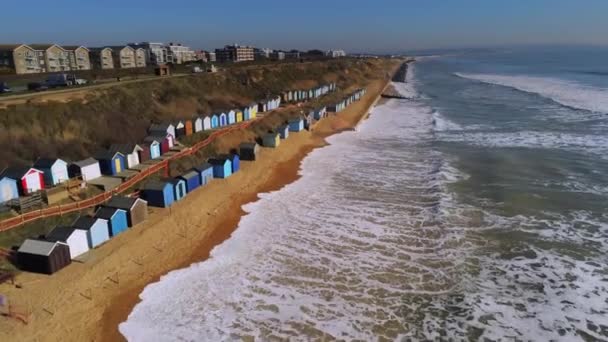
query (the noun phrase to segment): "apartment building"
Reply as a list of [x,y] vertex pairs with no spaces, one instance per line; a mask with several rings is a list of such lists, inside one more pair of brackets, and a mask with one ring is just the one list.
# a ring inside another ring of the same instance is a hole
[[146,53],[145,49],[141,48],[134,48],[135,56],[135,67],[142,68],[142,67],[146,67]]
[[94,69],[114,69],[114,60],[113,55],[114,53],[111,47],[100,47],[98,48],[91,48],[90,51],[91,64]]
[[71,70],[91,70],[90,50],[83,46],[62,46],[68,52],[69,64]]
[[221,49],[216,49],[216,54],[218,62],[233,62],[254,61],[254,48],[247,46],[240,46],[235,44],[233,45],[227,45]]
[[202,50],[198,50],[200,51],[195,51],[195,60],[198,61],[205,62],[207,61],[206,52]]
[[271,59],[277,61],[286,59],[285,58],[285,52],[281,51],[273,51],[270,55],[270,57]]
[[112,57],[113,55],[113,63],[115,68],[133,68],[137,67],[135,49],[128,45],[126,46],[110,46],[113,52]]
[[182,64],[187,62],[196,61],[196,55],[195,51],[190,48],[179,43],[170,43],[166,47],[168,51],[168,62],[175,64]]
[[40,65],[38,52],[28,45],[20,44],[7,44],[3,45],[0,45],[0,66],[6,67],[14,70],[16,74],[27,74],[44,72]]
[[146,65],[159,65],[164,64],[168,62],[168,51],[164,43],[148,42],[143,42],[139,43],[133,43],[127,44],[135,49],[143,49],[145,53],[145,61]]
[[267,48],[260,49],[256,48],[255,50],[254,48],[254,57],[256,60],[259,59],[269,59],[274,50]]
[[208,62],[216,62],[217,60],[216,53],[214,52],[208,51],[210,52],[205,52],[206,58]]
[[45,72],[56,72],[67,71],[71,70],[70,65],[70,60],[68,51],[58,45],[54,44],[32,44],[28,45],[35,50],[38,55],[38,60],[40,64],[41,69]]

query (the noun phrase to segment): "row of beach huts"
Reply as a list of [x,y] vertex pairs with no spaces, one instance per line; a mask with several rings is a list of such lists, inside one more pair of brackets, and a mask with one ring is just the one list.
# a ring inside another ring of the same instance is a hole
[[[261,148],[257,142],[244,142],[230,153],[214,157],[174,178],[167,178],[148,182],[140,188],[138,197],[114,196],[106,203],[98,207],[93,215],[81,216],[71,226],[57,226],[46,236],[24,241],[17,251],[17,260],[20,267],[26,271],[48,274],[52,274],[67,266],[74,260],[128,229],[145,221],[148,216],[148,207],[167,208],[187,197],[190,193],[207,185],[215,179],[225,179],[240,171],[241,161],[255,162]],[[275,148],[279,146],[281,141],[289,137],[290,132],[299,132],[309,128],[311,123],[327,117],[326,107],[311,111],[308,115],[290,120],[261,136],[259,141],[263,147]],[[351,103],[359,100],[365,93],[365,89],[359,89],[338,104]]]
[[[28,196],[46,189],[54,188],[71,179],[80,177],[84,182],[91,182],[103,176],[116,176],[127,170],[142,171],[139,165],[149,160],[158,159],[175,148],[177,139],[200,132],[220,128],[256,118],[258,113],[270,111],[279,108],[285,95],[282,95],[252,103],[242,108],[223,111],[209,115],[196,116],[191,119],[186,119],[171,123],[152,124],[148,131],[149,135],[141,143],[123,144],[115,144],[106,149],[100,151],[92,157],[72,162],[67,162],[59,158],[40,158],[30,167],[10,167],[3,170],[0,174],[0,204],[7,205],[21,197]],[[291,94],[289,102],[299,102],[318,98],[335,90],[337,86],[333,83],[311,89],[298,91],[289,91],[285,93]]]

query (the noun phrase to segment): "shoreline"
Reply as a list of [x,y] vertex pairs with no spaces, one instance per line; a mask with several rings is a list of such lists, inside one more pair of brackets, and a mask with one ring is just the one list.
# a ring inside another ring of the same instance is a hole
[[244,214],[241,206],[258,200],[260,193],[275,191],[297,180],[302,160],[315,148],[325,146],[327,137],[345,130],[355,129],[378,101],[382,92],[390,83],[389,79],[371,79],[367,85],[368,93],[358,102],[354,103],[342,112],[316,123],[310,131],[294,133],[276,149],[262,148],[258,162],[243,162],[242,170],[227,180],[216,180],[206,187],[194,192],[185,200],[177,203],[169,209],[152,209],[148,222],[132,229],[87,256],[86,262],[73,264],[67,269],[51,277],[43,279],[33,274],[20,275],[18,281],[20,287],[1,285],[0,292],[12,299],[22,299],[11,303],[22,312],[30,312],[29,323],[25,325],[8,319],[0,320],[0,336],[16,340],[73,340],[120,341],[125,340],[118,330],[118,325],[126,320],[136,304],[140,302],[139,295],[147,285],[158,281],[168,272],[207,260],[212,249],[230,237]]

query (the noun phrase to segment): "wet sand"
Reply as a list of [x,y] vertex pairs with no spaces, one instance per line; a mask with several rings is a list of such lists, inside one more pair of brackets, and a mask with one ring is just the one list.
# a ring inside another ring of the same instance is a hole
[[158,280],[167,272],[207,259],[213,247],[225,240],[231,235],[243,214],[242,205],[256,200],[258,193],[277,190],[297,179],[301,160],[313,149],[325,144],[324,138],[337,132],[354,128],[366,116],[386,85],[386,80],[377,80],[368,85],[368,92],[361,101],[354,103],[338,115],[325,119],[313,126],[312,132],[294,133],[276,149],[262,148],[257,162],[242,162],[241,171],[226,180],[215,180],[205,187],[195,191],[169,209],[154,209],[146,222],[120,235],[87,255],[84,263],[74,263],[67,268],[50,277],[26,273],[19,275],[17,281],[21,288],[5,284],[0,285],[0,293],[7,295],[16,310],[29,313],[29,321],[27,325],[5,318],[0,319],[0,341],[119,341],[124,339],[118,331],[118,324],[126,320],[133,307],[139,300],[139,295],[145,286]]

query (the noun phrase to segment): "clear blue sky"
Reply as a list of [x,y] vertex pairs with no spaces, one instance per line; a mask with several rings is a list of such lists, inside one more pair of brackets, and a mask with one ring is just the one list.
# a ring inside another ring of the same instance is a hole
[[429,48],[470,47],[529,44],[581,44],[608,45],[608,0],[328,0],[234,0],[230,1],[182,0],[165,1],[151,0],[31,0],[27,1],[4,1],[2,5],[2,28],[0,32],[0,43],[20,43],[53,42],[61,44],[79,44],[91,46],[139,41],[179,41],[196,48],[212,49],[230,42],[282,49],[341,48],[351,52],[387,52]]

